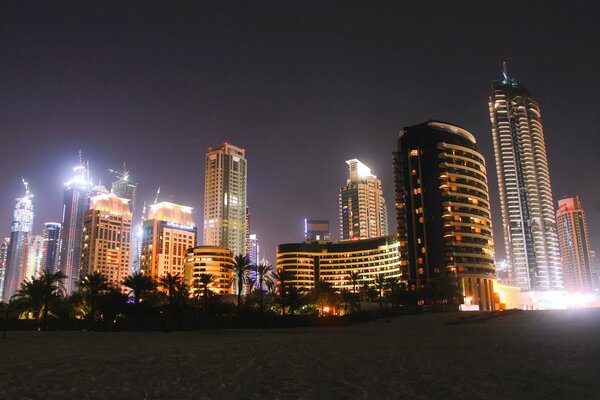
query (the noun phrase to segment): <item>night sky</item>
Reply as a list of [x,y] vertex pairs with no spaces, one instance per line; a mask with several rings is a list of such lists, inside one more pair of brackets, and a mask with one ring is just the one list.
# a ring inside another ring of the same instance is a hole
[[600,184],[598,180],[600,139],[600,39],[600,3],[593,1],[534,2],[516,1],[413,2],[341,1],[273,1],[176,2],[112,2],[42,2],[4,1],[0,7],[0,182],[0,235],[9,235],[15,197],[22,195],[21,175],[29,179],[35,198],[35,232],[40,234],[45,221],[60,221],[63,183],[70,177],[80,147],[90,161],[93,177],[108,184],[112,178],[107,168],[120,169],[124,160],[139,184],[138,204],[152,200],[157,187],[161,185],[161,198],[194,207],[194,218],[201,233],[204,183],[204,158],[207,147],[227,141],[247,149],[248,169],[248,200],[252,218],[251,226],[272,264],[277,243],[303,240],[303,218],[329,218],[334,238],[338,238],[338,191],[347,178],[346,159],[359,158],[382,179],[389,212],[389,225],[395,230],[391,157],[400,128],[437,118],[463,126],[475,135],[488,164],[498,259],[504,252],[487,100],[491,80],[500,78],[502,61],[507,60],[509,74],[522,82],[541,105],[554,197],[579,195],[586,209],[593,248],[600,250]]

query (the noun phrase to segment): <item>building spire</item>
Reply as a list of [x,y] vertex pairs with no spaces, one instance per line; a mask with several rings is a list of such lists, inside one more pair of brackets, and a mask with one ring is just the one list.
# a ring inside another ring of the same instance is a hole
[[502,71],[505,80],[509,78],[508,77],[506,61],[503,61],[503,73]]
[[22,177],[22,181],[25,187],[25,197],[29,197],[30,196],[30,192],[29,183],[24,179],[26,178]]

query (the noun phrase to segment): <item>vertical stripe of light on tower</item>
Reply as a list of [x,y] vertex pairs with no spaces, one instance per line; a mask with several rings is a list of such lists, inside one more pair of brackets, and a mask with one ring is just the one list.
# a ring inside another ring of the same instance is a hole
[[531,97],[527,89],[514,79],[508,76],[504,67],[503,79],[493,81],[489,104],[502,214],[505,247],[511,283],[523,290],[551,290],[562,289],[563,285],[553,199],[539,104]]

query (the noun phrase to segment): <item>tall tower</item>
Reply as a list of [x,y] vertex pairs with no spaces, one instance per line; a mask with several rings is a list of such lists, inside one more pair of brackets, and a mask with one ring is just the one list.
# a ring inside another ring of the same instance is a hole
[[371,169],[357,159],[345,161],[349,167],[349,178],[346,185],[339,190],[340,240],[366,239],[386,236],[388,231],[387,226],[387,212],[382,190],[381,180],[371,173]]
[[247,165],[244,149],[234,146],[226,142],[220,146],[209,148],[206,157],[204,215],[204,244],[208,245],[225,247],[232,251],[234,255],[247,254],[247,217],[246,213],[247,207]]
[[578,197],[559,199],[557,215],[558,235],[560,248],[565,289],[569,291],[578,292],[590,292],[594,290],[594,285],[592,273],[595,266],[591,253],[585,213],[581,203]]
[[81,274],[86,274],[99,271],[111,285],[119,287],[123,279],[130,274],[132,215],[128,204],[129,200],[118,197],[113,193],[108,194],[102,194],[91,198],[89,209],[84,213],[83,228],[83,241],[81,265]]
[[57,270],[59,266],[60,242],[60,238],[61,224],[54,222],[48,222],[44,224],[43,237],[43,245],[41,266],[42,270],[47,270],[53,272]]
[[66,277],[64,284],[67,294],[71,294],[76,291],[79,278],[82,245],[83,219],[84,214],[87,209],[89,201],[89,193],[93,186],[89,177],[89,171],[87,163],[84,163],[80,153],[79,165],[73,169],[75,174],[72,179],[65,183],[62,221],[60,262],[59,269]]
[[5,237],[0,244],[0,300],[3,300],[4,281],[6,269],[6,264],[8,253],[8,249],[10,242],[10,237]]
[[556,223],[546,150],[539,105],[519,82],[508,76],[504,67],[503,79],[493,81],[489,104],[502,214],[505,247],[511,283],[523,290],[560,290],[563,286]]
[[[131,213],[132,226],[138,226],[138,219],[135,210],[137,189],[138,183],[131,180],[130,177],[130,173],[126,168],[125,163],[124,163],[122,172],[111,170],[119,179],[113,182],[111,186],[111,192],[115,194],[118,198],[128,199],[128,206]],[[141,257],[140,251],[141,247],[140,242],[141,238],[136,233],[134,228],[132,231],[130,247],[131,248],[130,263],[131,264],[128,268],[132,271],[139,271],[140,255]]]
[[10,241],[7,252],[3,296],[4,302],[8,302],[13,295],[17,292],[26,267],[26,263],[29,235],[31,234],[34,216],[32,198],[34,197],[30,191],[27,181],[23,180],[25,187],[25,197],[17,198],[11,228],[11,232]]
[[494,310],[493,285],[495,276],[491,218],[485,162],[482,154],[478,151],[475,139],[471,133],[456,125],[435,121],[430,121],[415,126],[403,128],[400,134],[397,151],[394,155],[395,194],[398,228],[403,264],[408,261],[407,277],[410,285],[419,292],[440,279],[453,279],[462,292],[466,303],[478,305],[480,310]]
[[32,277],[37,277],[42,271],[43,243],[44,245],[43,237],[40,235],[29,235],[27,256],[25,266],[22,270],[21,282]]
[[141,262],[140,267],[142,273],[149,275],[154,279],[160,278],[168,273],[175,275],[179,274],[183,276],[185,259],[188,249],[195,247],[197,239],[197,229],[192,218],[192,208],[168,202],[161,202],[150,206],[148,218],[143,223]]

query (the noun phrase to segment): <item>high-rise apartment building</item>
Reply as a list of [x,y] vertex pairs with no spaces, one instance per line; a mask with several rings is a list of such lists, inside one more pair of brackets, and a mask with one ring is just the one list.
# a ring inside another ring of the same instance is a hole
[[304,222],[304,235],[305,241],[330,241],[331,239],[330,235],[329,220],[305,219]]
[[247,246],[247,163],[245,157],[245,150],[227,143],[209,149],[206,156],[204,211],[204,244],[228,248],[236,255],[240,254],[247,255],[249,250]]
[[349,167],[349,178],[345,186],[339,190],[340,240],[365,239],[386,236],[388,231],[387,226],[387,212],[380,179],[373,175],[368,167],[357,159],[345,161]]
[[83,225],[83,239],[81,265],[81,275],[97,272],[101,273],[112,286],[119,287],[123,279],[130,274],[132,214],[129,208],[129,199],[121,198],[114,193],[97,195],[91,198],[89,208],[84,214]]
[[168,273],[175,275],[179,274],[183,276],[185,259],[188,249],[195,247],[197,240],[197,229],[192,218],[192,208],[168,202],[161,202],[150,206],[148,217],[143,224],[141,260],[140,266],[142,273],[149,275],[154,279],[161,277]]
[[574,292],[589,292],[593,291],[595,286],[593,276],[594,263],[591,252],[587,226],[586,216],[579,197],[559,199],[557,215],[558,236],[561,254],[562,268],[565,289]]
[[539,104],[532,98],[528,90],[507,74],[505,67],[503,79],[493,81],[489,104],[502,214],[505,249],[512,284],[524,290],[561,290],[563,286],[555,213],[545,144]]
[[28,241],[27,252],[25,266],[22,271],[21,282],[26,279],[30,279],[33,277],[37,277],[42,271],[43,245],[44,243],[42,235],[30,235]]
[[136,226],[138,226],[138,218],[135,210],[137,189],[138,183],[130,179],[130,174],[124,165],[123,171],[119,172],[112,170],[110,170],[120,178],[111,184],[111,192],[120,198],[129,199],[128,206],[132,215],[132,231],[130,248],[131,246],[131,262],[129,268],[133,271],[139,271],[140,258],[141,254],[141,237],[136,234]]
[[26,266],[27,251],[29,242],[29,237],[32,231],[34,214],[33,209],[32,195],[27,182],[23,180],[25,187],[25,197],[17,198],[11,228],[10,242],[7,250],[3,297],[4,302],[8,302],[12,296],[16,293],[22,280]]
[[6,269],[6,263],[8,254],[8,250],[10,242],[10,237],[2,238],[2,242],[0,244],[0,300],[3,300],[4,281]]
[[48,222],[44,224],[43,237],[43,251],[41,265],[42,270],[45,270],[53,272],[58,270],[59,265],[60,243],[60,238],[61,224],[54,222]]
[[479,306],[479,310],[494,310],[493,284],[495,280],[494,253],[492,227],[486,171],[484,158],[477,148],[476,141],[472,134],[457,125],[435,121],[430,121],[415,126],[403,128],[400,134],[397,151],[394,156],[395,195],[399,238],[403,260],[408,262],[408,268],[405,273],[411,286],[419,292],[441,281],[453,282],[463,294],[465,303]]
[[89,169],[87,163],[84,163],[80,153],[79,165],[73,169],[74,173],[74,177],[64,184],[64,190],[61,237],[61,246],[59,270],[67,277],[63,282],[65,288],[66,294],[70,295],[76,291],[79,280],[80,266],[82,250],[83,228],[83,217],[89,203],[89,198],[90,192],[93,186],[89,176]]

